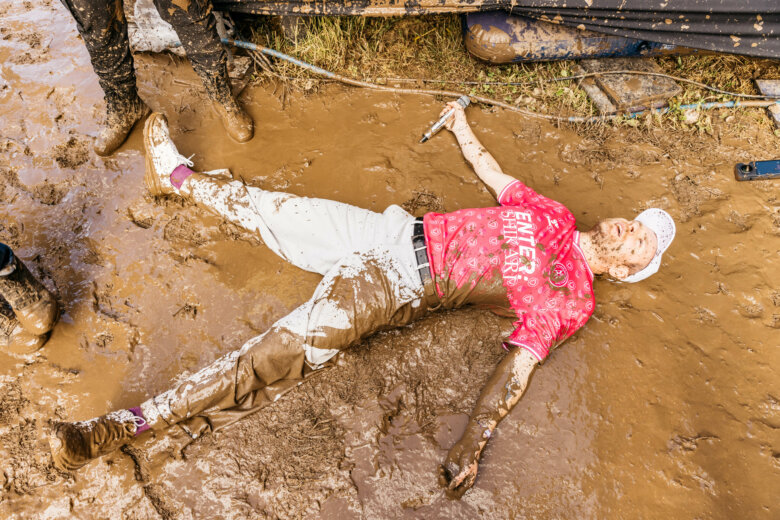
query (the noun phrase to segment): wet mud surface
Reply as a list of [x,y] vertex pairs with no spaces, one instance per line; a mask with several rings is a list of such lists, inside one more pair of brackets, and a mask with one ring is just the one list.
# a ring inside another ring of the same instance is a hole
[[[678,233],[659,274],[639,285],[595,284],[597,308],[592,319],[538,370],[523,400],[500,426],[485,453],[476,485],[460,502],[447,499],[436,483],[436,468],[460,434],[481,387],[503,354],[498,342],[512,324],[486,312],[468,309],[439,314],[405,329],[376,335],[259,413],[188,445],[177,431],[140,441],[71,475],[53,470],[43,434],[50,419],[80,420],[136,404],[240,345],[308,298],[319,278],[283,263],[251,235],[174,199],[153,200],[144,193],[141,129],[113,156],[102,160],[90,150],[102,109],[102,95],[72,21],[58,1],[0,2],[0,235],[57,296],[65,311],[48,344],[36,354],[0,352],[0,518],[324,518],[777,518],[780,483],[780,266],[780,184],[774,181],[735,183],[733,163],[777,156],[778,139],[755,121],[764,115],[750,110],[715,124],[713,136],[656,129],[560,128],[497,111],[469,108],[476,132],[508,172],[570,207],[583,229],[606,216],[630,216],[651,205],[667,209],[678,221]],[[235,176],[260,187],[334,199],[378,210],[396,202],[416,214],[492,204],[492,199],[470,171],[449,134],[420,146],[416,140],[440,109],[437,100],[326,86],[315,95],[281,97],[283,88],[270,84],[249,87],[240,98],[256,121],[256,138],[242,146],[226,138],[189,65],[167,57],[139,56],[136,63],[142,98],[169,117],[174,140],[199,169],[231,168]]]

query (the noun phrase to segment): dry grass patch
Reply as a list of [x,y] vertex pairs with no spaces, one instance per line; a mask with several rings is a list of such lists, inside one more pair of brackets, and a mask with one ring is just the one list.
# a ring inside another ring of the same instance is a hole
[[[328,70],[357,79],[396,86],[438,88],[486,96],[544,114],[563,116],[589,116],[598,114],[584,92],[571,81],[550,81],[554,79],[572,75],[572,61],[494,65],[479,61],[469,55],[464,46],[462,24],[459,15],[432,15],[406,18],[316,17],[303,20],[303,35],[295,42],[285,39],[274,22],[267,18],[253,18],[248,32],[255,43],[276,49]],[[691,56],[655,58],[662,70],[668,74],[712,85],[724,90],[758,95],[753,79],[757,78],[780,79],[780,65],[777,61],[728,55],[691,55]],[[633,126],[666,122],[676,128],[701,132],[711,131],[712,117],[727,118],[732,111],[725,110],[708,113],[695,123],[685,122],[683,113],[675,108],[685,104],[731,100],[729,96],[718,94],[683,83],[683,93],[670,102],[673,109],[669,115],[645,121],[624,120],[620,123]],[[306,91],[315,90],[324,79],[290,63],[276,60],[275,72],[283,77],[288,87]],[[771,129],[771,123],[761,109],[743,109],[755,112],[757,123]],[[268,73],[258,72],[261,81]],[[399,82],[399,78],[416,80]]]

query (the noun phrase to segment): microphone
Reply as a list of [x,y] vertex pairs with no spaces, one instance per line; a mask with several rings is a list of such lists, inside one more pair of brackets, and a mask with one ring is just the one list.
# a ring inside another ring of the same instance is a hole
[[[425,133],[419,143],[423,143],[428,140],[443,127],[446,122],[453,116],[455,109],[450,109],[433,125],[427,133]],[[466,94],[457,99],[458,104],[465,108],[470,105],[470,99]]]

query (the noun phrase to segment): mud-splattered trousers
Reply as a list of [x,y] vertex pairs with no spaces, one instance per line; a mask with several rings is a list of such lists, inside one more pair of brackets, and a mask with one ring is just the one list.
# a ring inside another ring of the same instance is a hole
[[194,438],[206,430],[222,427],[262,407],[302,380],[304,373],[317,368],[340,351],[379,330],[403,326],[424,315],[437,300],[432,282],[421,282],[412,244],[414,218],[398,206],[391,206],[381,214],[333,201],[307,198],[249,188],[238,182],[214,183],[200,181],[192,189],[192,198],[228,220],[260,235],[267,246],[281,257],[302,269],[322,274],[323,278],[308,301],[272,325],[268,331],[246,342],[240,350],[229,353],[167,391],[143,403],[141,408],[149,424],[157,430],[177,423]]
[[[108,101],[133,99],[137,92],[133,60],[130,50],[127,29],[122,0],[61,0],[76,21],[78,30],[84,41],[90,56],[93,67]],[[219,101],[229,93],[227,74],[227,54],[220,41],[210,0],[155,0],[155,4],[162,18],[173,26],[195,70],[203,82],[211,99]]]

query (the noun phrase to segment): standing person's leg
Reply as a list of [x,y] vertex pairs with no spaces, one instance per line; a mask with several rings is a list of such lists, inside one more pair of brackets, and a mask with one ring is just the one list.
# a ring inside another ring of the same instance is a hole
[[178,423],[192,436],[227,425],[275,400],[283,389],[292,387],[302,379],[306,367],[317,368],[341,350],[379,330],[406,325],[426,312],[429,307],[418,271],[410,235],[405,242],[378,247],[343,258],[322,280],[310,300],[276,323],[265,333],[249,341],[239,350],[225,355],[197,373],[188,377],[169,390],[129,410],[121,410],[90,421],[75,423],[61,423],[55,427],[56,439],[51,442],[55,463],[63,469],[75,469],[133,439],[135,435],[149,428],[161,430]]
[[334,201],[301,197],[285,193],[267,191],[245,185],[228,177],[193,172],[186,166],[192,162],[180,155],[169,136],[165,116],[155,113],[147,121],[144,131],[147,164],[145,182],[153,195],[176,193],[261,237],[267,246],[284,259],[304,270],[325,274],[342,258],[351,253],[384,243],[395,243],[404,232],[408,234],[412,216],[397,206],[390,206],[383,214]]
[[217,113],[229,135],[238,142],[246,142],[253,137],[253,122],[250,116],[239,106],[232,93],[230,81],[227,70],[227,55],[218,34],[210,0],[189,0],[185,2],[173,0],[154,0],[162,18],[173,26],[181,42],[194,69],[201,79]]
[[99,155],[104,156],[113,153],[124,141],[136,122],[149,113],[149,109],[138,96],[132,55],[130,51],[122,0],[61,0],[77,22],[77,28],[84,41],[100,85],[104,92],[106,104],[106,120],[94,145],[95,152]]

